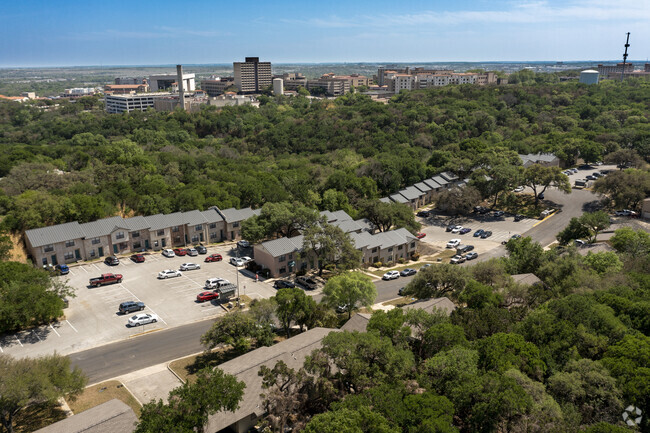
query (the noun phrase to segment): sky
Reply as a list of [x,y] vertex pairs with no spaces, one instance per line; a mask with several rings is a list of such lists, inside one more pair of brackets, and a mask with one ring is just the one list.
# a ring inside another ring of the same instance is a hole
[[114,65],[209,64],[242,61],[245,56],[256,56],[275,63],[513,61],[556,61],[618,59],[622,57],[626,32],[630,32],[630,59],[650,58],[650,0],[547,0],[513,1],[491,0],[318,0],[227,0],[139,0],[0,0],[0,67]]

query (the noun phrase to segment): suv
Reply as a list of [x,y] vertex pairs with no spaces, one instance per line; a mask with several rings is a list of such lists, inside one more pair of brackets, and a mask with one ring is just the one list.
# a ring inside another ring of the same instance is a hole
[[207,254],[207,248],[205,246],[201,245],[197,246],[195,248],[198,253],[204,255],[202,254]]
[[110,266],[118,265],[119,263],[119,259],[115,256],[109,256],[105,259],[104,263]]
[[459,239],[452,239],[446,244],[446,248],[456,248],[459,244],[460,246],[461,240]]
[[287,288],[294,288],[295,286],[296,285],[292,282],[287,280],[276,280],[274,283],[274,288],[278,289]]
[[231,284],[229,281],[221,278],[215,277],[216,278],[211,278],[205,281],[205,288],[210,289],[215,289]]
[[70,272],[69,267],[65,264],[57,264],[55,267],[55,271],[60,275],[65,275],[69,273]]
[[125,302],[123,302],[119,305],[118,309],[121,314],[126,314],[131,313],[136,311],[140,311],[144,310],[145,306],[145,304],[141,302],[129,301]]
[[307,289],[313,290],[317,288],[317,282],[311,278],[304,276],[300,276],[296,278],[296,283],[300,284],[302,286]]

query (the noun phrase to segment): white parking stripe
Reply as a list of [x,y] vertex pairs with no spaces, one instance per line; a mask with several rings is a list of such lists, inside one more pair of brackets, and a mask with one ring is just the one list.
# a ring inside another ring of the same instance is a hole
[[78,267],[87,273],[89,273],[88,270],[85,269],[85,266],[80,266],[82,267]]
[[24,347],[20,340],[16,337],[15,337],[18,342],[22,348],[23,347]]
[[65,320],[74,331],[78,333],[78,332],[70,322],[67,319]]
[[32,329],[32,333],[37,336],[37,338],[40,340],[38,341],[43,341],[38,334],[39,333],[37,333],[33,330]]
[[51,324],[49,325],[52,330],[60,337],[60,335],[52,325]]
[[93,263],[93,264],[90,265],[93,266],[98,270],[101,271],[103,270],[97,266],[97,265]]

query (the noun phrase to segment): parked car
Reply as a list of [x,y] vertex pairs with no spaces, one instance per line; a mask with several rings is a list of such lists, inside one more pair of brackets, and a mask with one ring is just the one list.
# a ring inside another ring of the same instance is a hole
[[216,278],[209,278],[205,283],[205,288],[210,289],[217,289],[223,286],[229,285],[231,284],[229,281],[222,278],[214,277]]
[[179,248],[177,248],[172,251],[174,252],[176,256],[183,256],[187,255],[187,251],[185,249]]
[[628,209],[624,209],[622,210],[616,211],[615,214],[617,216],[635,216],[636,214],[637,213],[633,211]]
[[519,214],[515,215],[514,220],[516,222],[523,220],[526,217],[522,216],[524,215]]
[[585,241],[580,239],[575,239],[577,240],[574,240],[575,245],[581,247],[579,246],[583,246],[587,243]]
[[172,277],[178,277],[183,276],[181,272],[177,270],[166,270],[160,271],[157,278],[160,279],[166,279]]
[[454,227],[451,231],[451,233],[459,233],[463,228],[463,226],[458,225]]
[[603,174],[599,172],[595,172],[591,174],[593,175],[591,176],[597,177],[595,178],[599,178],[603,176]]
[[92,287],[96,287],[110,284],[121,283],[123,278],[122,274],[106,273],[108,274],[103,274],[99,277],[91,278],[89,281],[89,285]]
[[472,229],[464,227],[465,228],[462,228],[459,232],[459,234],[466,234],[470,232],[471,232]]
[[162,255],[166,257],[173,257],[175,256],[175,252],[171,249],[165,249],[162,251]]
[[427,236],[426,235],[426,234],[421,232],[417,232],[419,233],[415,233],[417,234],[415,235],[417,239],[421,239]]
[[488,213],[490,209],[482,206],[475,206],[473,210],[475,213],[482,214]]
[[464,256],[460,255],[456,255],[452,257],[450,261],[451,264],[458,264],[463,263],[467,260],[466,259]]
[[244,264],[245,265],[253,261],[254,260],[250,257],[248,256],[244,256],[240,258],[243,260]]
[[457,248],[457,253],[460,254],[468,252],[473,250],[475,246],[471,245],[459,245]]
[[465,257],[466,257],[466,260],[472,260],[477,258],[479,254],[473,251],[468,253],[467,253]]
[[400,273],[397,271],[389,271],[385,273],[382,278],[384,280],[391,280],[396,279],[400,277]]
[[545,195],[544,197],[544,193],[539,193],[538,195],[538,199],[544,199]]
[[489,231],[485,231],[480,235],[481,239],[485,239],[491,236],[492,234],[492,232],[488,230]]
[[237,267],[241,267],[245,265],[244,259],[243,261],[242,258],[234,257],[233,256],[230,260],[230,264],[231,264]]
[[200,293],[199,293],[196,298],[197,302],[204,302],[219,298],[219,294],[215,292],[211,291],[204,291]]
[[114,266],[119,264],[119,259],[115,256],[109,256],[104,259],[105,264],[106,264],[110,266]]
[[200,269],[200,265],[195,263],[183,263],[182,265],[181,263],[180,270],[182,271],[195,270]]
[[494,217],[499,218],[504,216],[505,214],[505,212],[503,211],[497,211],[493,213]]
[[198,256],[198,251],[194,248],[188,248],[187,250],[186,248],[187,255],[190,256],[195,257],[193,256]]
[[156,323],[158,320],[158,316],[154,314],[145,313],[141,313],[133,316],[128,320],[128,326],[133,327],[147,324],[152,323]]
[[520,186],[516,187],[513,191],[513,192],[518,193],[524,191],[525,187],[523,186]]
[[250,247],[250,243],[246,240],[241,240],[237,242],[238,247],[244,248],[248,248]]
[[576,168],[572,168],[570,169],[573,173],[577,173],[578,171],[578,169]]
[[315,280],[309,277],[304,276],[300,276],[296,278],[296,283],[302,286],[307,289],[313,290],[317,288],[318,284]]
[[452,224],[447,226],[445,231],[448,232],[450,232],[457,226]]
[[398,295],[401,296],[403,296],[405,292],[405,287],[401,287],[398,291]]
[[274,283],[274,288],[278,289],[287,288],[293,288],[295,287],[295,283],[292,282],[287,280],[276,280]]
[[485,231],[482,229],[478,229],[473,233],[473,237],[478,237],[482,235]]
[[207,256],[204,261],[207,262],[217,262],[223,260],[221,254],[212,254],[208,256]]
[[130,258],[133,262],[138,263],[140,263],[145,262],[145,258],[144,255],[140,254],[133,254]]
[[429,263],[422,265],[420,269],[421,270],[429,267],[431,266],[433,266]]
[[67,275],[70,271],[68,265],[64,264],[58,264],[54,267],[56,272],[56,273],[60,275]]
[[400,273],[400,276],[405,277],[409,276],[414,275],[417,273],[417,270],[412,268],[405,268],[407,269],[403,269]]
[[207,248],[205,246],[201,245],[197,246],[195,248],[199,254],[204,255],[202,254],[207,254]]
[[145,306],[145,304],[141,302],[131,301],[126,301],[128,302],[123,302],[119,305],[118,310],[121,314],[126,314],[131,313],[136,311],[140,311],[144,310]]
[[422,211],[418,211],[416,215],[419,217],[428,217],[430,214],[431,213],[427,210],[420,210]]
[[520,239],[521,237],[521,235],[519,234],[514,234],[507,240],[502,241],[502,244],[507,244],[507,242],[513,239]]
[[460,246],[461,240],[459,239],[452,239],[446,244],[446,248],[456,248],[459,244]]
[[339,314],[345,313],[348,311],[349,305],[347,304],[343,304],[336,307],[336,312]]
[[588,180],[596,180],[597,178],[595,176],[591,175],[587,175],[586,178]]

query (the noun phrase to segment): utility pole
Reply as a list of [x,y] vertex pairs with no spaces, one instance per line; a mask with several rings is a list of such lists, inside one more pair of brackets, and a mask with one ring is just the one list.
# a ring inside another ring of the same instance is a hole
[[[236,275],[237,281],[236,279],[237,285],[237,304],[238,308],[241,304],[240,303],[239,278],[239,268],[237,264],[236,266]],[[239,258],[239,249],[237,246],[236,251],[236,257]]]
[[628,56],[627,50],[630,45],[629,42],[630,32],[627,32],[627,37],[625,47],[625,51],[623,57],[623,64],[621,74],[621,81],[625,80],[624,79],[625,68],[626,64],[626,60]]

